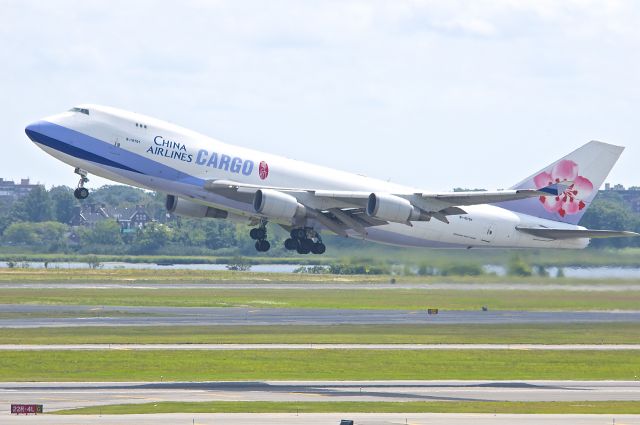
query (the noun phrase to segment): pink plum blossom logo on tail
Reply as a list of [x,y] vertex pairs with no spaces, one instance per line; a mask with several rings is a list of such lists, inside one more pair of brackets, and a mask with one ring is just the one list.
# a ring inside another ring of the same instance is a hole
[[539,200],[547,211],[558,214],[563,217],[568,214],[575,214],[584,209],[587,205],[582,201],[593,192],[593,185],[590,180],[578,174],[579,170],[578,164],[570,160],[561,160],[553,166],[550,172],[544,171],[534,177],[534,183],[537,189],[540,189],[557,183],[565,189],[556,196],[540,196]]

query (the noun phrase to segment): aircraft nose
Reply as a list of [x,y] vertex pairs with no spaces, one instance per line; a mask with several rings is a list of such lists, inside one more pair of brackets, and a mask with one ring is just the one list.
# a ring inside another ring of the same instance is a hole
[[40,121],[29,124],[25,129],[25,132],[29,138],[30,139],[36,143],[38,134],[42,134],[42,127],[43,125],[41,121]]

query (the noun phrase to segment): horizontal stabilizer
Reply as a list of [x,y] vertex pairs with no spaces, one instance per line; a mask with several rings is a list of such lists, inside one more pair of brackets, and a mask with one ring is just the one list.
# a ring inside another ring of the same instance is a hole
[[623,237],[629,237],[640,236],[640,234],[629,231],[603,230],[577,229],[561,229],[539,228],[516,227],[517,230],[534,236],[549,239],[563,239],[586,238],[600,238]]

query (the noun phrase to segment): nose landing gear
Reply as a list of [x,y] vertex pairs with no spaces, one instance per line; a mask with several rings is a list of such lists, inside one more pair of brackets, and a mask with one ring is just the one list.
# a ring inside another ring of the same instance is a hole
[[284,245],[287,250],[295,250],[300,254],[307,254],[311,253],[316,254],[323,254],[326,250],[326,246],[323,244],[319,233],[311,228],[293,228],[290,233],[291,238],[285,240]]
[[256,240],[255,247],[258,252],[267,252],[270,248],[270,243],[266,240],[267,236],[267,232],[266,227],[267,221],[262,221],[259,227],[251,229],[249,234],[252,239]]
[[83,186],[86,183],[90,181],[87,177],[88,172],[79,168],[75,168],[74,173],[80,175],[80,178],[77,187],[74,191],[74,197],[81,200],[86,199],[89,195],[89,190]]

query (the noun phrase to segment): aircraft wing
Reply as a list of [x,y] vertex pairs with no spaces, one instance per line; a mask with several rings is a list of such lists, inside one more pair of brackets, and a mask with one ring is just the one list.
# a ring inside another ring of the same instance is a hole
[[556,240],[561,239],[588,238],[600,238],[623,237],[629,237],[640,236],[638,233],[629,231],[603,230],[579,229],[569,229],[537,228],[516,227],[517,230],[537,237]]
[[[391,194],[419,204],[417,206],[428,211],[438,211],[449,207],[474,205],[516,200],[552,194],[557,194],[556,188],[548,187],[536,190],[526,189],[495,191],[478,191],[431,193],[395,193]],[[228,180],[209,180],[204,184],[205,189],[215,193],[231,195],[234,200],[246,200],[250,202],[256,191],[262,189],[269,189],[291,194],[297,197],[305,198],[305,195],[337,204],[348,204],[352,207],[366,207],[371,191],[350,191],[307,189],[268,186],[240,183]]]
[[206,190],[234,200],[251,204],[258,190],[273,190],[293,196],[307,209],[309,215],[337,234],[345,235],[347,230],[352,229],[364,236],[367,227],[387,224],[391,221],[411,225],[411,221],[427,221],[434,218],[448,224],[447,215],[467,214],[460,206],[483,204],[555,194],[554,189],[550,187],[537,190],[527,189],[496,191],[449,192],[445,193],[403,193],[381,194],[405,205],[415,211],[411,219],[388,219],[371,216],[365,212],[373,192],[357,191],[325,190],[255,185],[226,180],[207,180],[203,186]]

